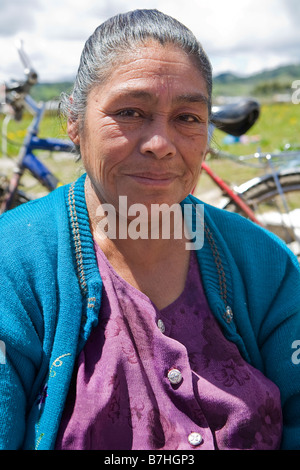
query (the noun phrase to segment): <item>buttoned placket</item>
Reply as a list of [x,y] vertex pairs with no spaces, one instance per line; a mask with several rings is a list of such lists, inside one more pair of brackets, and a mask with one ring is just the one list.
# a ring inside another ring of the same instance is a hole
[[[176,386],[180,386],[183,380],[183,376],[181,372],[178,368],[174,367],[173,367],[168,370],[167,377],[171,385]],[[203,442],[203,438],[200,432],[193,431],[188,434],[187,439],[188,443],[194,448],[202,444]],[[166,328],[164,323],[162,319],[160,317],[157,321],[157,326],[161,333],[165,335]]]

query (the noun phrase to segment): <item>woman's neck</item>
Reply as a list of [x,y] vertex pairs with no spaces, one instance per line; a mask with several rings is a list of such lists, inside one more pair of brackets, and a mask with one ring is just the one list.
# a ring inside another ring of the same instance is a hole
[[137,263],[141,260],[148,265],[155,264],[165,258],[167,259],[172,253],[184,250],[187,241],[184,229],[182,213],[179,204],[178,207],[179,213],[175,215],[173,212],[165,213],[164,216],[160,213],[154,218],[152,213],[147,219],[140,216],[135,219],[130,219],[120,215],[118,210],[112,206],[111,214],[107,212],[107,204],[103,206],[99,198],[95,192],[89,179],[87,179],[86,186],[86,199],[89,215],[91,231],[94,238],[97,243],[108,258],[116,256],[119,258],[123,256],[130,264]]

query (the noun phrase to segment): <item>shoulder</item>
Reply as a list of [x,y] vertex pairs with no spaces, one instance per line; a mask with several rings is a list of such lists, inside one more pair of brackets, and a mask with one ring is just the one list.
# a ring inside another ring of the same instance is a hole
[[[268,278],[279,284],[281,280],[285,275],[287,270],[295,273],[295,277],[299,279],[299,264],[295,256],[291,252],[283,241],[267,230],[239,215],[201,202],[199,199],[189,196],[190,201],[195,204],[204,204],[204,225],[214,238],[215,242],[230,266],[235,265],[244,278],[251,279],[255,279]],[[205,236],[207,239],[207,232]]]
[[0,216],[0,237],[1,241],[0,252],[0,259],[3,264],[6,261],[14,262],[18,259],[22,258],[37,257],[46,250],[51,250],[52,245],[57,244],[58,230],[64,230],[64,224],[67,224],[65,197],[65,193],[68,188],[64,186],[54,191],[48,195],[39,199],[31,201],[20,206],[5,213]]
[[248,249],[262,249],[263,253],[267,249],[278,251],[279,250],[283,250],[283,256],[290,256],[290,251],[282,240],[272,233],[238,214],[227,211],[210,205],[201,201],[193,196],[189,196],[185,201],[189,200],[193,203],[203,205],[204,211],[204,221],[210,226],[229,244],[231,248],[237,251],[245,251],[245,246],[249,243]]
[[0,215],[0,229],[2,233],[7,230],[16,230],[17,232],[23,228],[26,223],[31,223],[37,225],[39,221],[43,221],[50,218],[56,217],[61,210],[65,199],[65,194],[68,189],[69,185],[65,185],[56,189],[45,196],[37,199],[32,200]]

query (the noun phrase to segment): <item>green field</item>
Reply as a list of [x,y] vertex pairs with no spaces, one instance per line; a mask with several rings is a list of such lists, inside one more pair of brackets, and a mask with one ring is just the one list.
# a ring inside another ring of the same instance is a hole
[[[253,154],[257,151],[266,152],[278,152],[284,149],[285,145],[290,144],[294,147],[300,146],[300,105],[295,105],[291,103],[282,103],[278,104],[265,104],[261,106],[261,113],[259,118],[255,124],[247,133],[248,142],[229,144],[224,143],[225,134],[218,130],[215,132],[212,146],[237,156]],[[211,168],[228,183],[232,185],[238,185],[262,173],[263,170],[239,164],[236,159],[225,160],[221,159],[212,159],[208,157],[208,162]],[[204,172],[200,179],[196,192],[204,200],[207,191],[215,190],[215,186]],[[252,159],[251,164],[255,163]]]
[[[11,174],[13,166],[13,160],[17,158],[19,152],[28,127],[31,121],[31,117],[25,114],[21,122],[10,121],[8,125],[7,134],[7,156],[3,157],[2,146],[2,132],[0,140],[0,173]],[[43,162],[57,177],[63,183],[68,183],[75,180],[83,171],[81,163],[76,161],[76,157],[71,154],[52,153],[43,151],[37,151],[36,153]],[[61,119],[56,112],[47,112],[44,117],[41,123],[39,136],[43,138],[52,137],[62,139],[68,139],[65,123]],[[32,176],[25,172],[22,181],[24,186],[22,189],[27,190],[34,195],[42,195],[46,193],[44,189],[36,181]],[[0,119],[0,124],[2,127],[3,117],[1,114]]]
[[[226,135],[220,131],[216,131],[213,140],[213,146],[236,155],[245,155],[256,152],[258,148],[264,152],[272,152],[281,150],[287,144],[300,145],[300,104],[284,103],[280,104],[262,104],[261,113],[257,122],[247,134],[249,142],[226,145],[224,139]],[[44,152],[41,157],[46,165],[50,167],[64,184],[74,180],[83,170],[80,162],[76,163],[74,156],[70,155],[65,158],[61,158],[60,154],[51,155]],[[223,178],[228,182],[235,185],[247,180],[257,174],[257,169],[238,165],[233,160],[208,159],[210,166]],[[8,128],[8,155],[12,158],[16,157],[30,121],[30,117],[26,115],[20,123],[10,121]],[[41,125],[41,137],[67,138],[65,125],[55,113],[47,113],[44,118]],[[197,194],[204,195],[214,187],[204,173],[197,188]],[[30,184],[32,192],[41,191],[35,187],[34,181],[28,179],[24,182]],[[4,172],[1,163],[5,160],[0,158],[0,172]],[[3,116],[0,116],[0,124],[2,127]],[[0,138],[0,151],[2,147],[2,138]]]

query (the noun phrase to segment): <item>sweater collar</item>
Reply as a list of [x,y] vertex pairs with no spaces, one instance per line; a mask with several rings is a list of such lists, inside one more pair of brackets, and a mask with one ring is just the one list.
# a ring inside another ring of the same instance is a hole
[[[204,237],[202,246],[196,252],[198,262],[205,292],[212,311],[224,328],[234,334],[235,330],[231,306],[233,301],[233,289],[230,268],[225,246],[222,241],[222,237],[214,223],[210,214],[210,206],[202,202],[190,194],[181,204],[184,215],[185,208],[192,205],[193,209],[193,216],[187,221],[191,230],[195,231],[195,216],[198,211],[196,206],[200,205],[204,208],[203,231]],[[83,318],[84,331],[82,337],[87,338],[93,325],[97,323],[101,302],[102,282],[97,263],[94,247],[94,243],[90,227],[84,189],[86,174],[84,174],[77,181],[67,186],[66,201],[68,207],[77,274],[81,290],[85,303]]]

